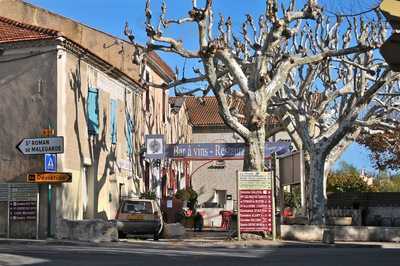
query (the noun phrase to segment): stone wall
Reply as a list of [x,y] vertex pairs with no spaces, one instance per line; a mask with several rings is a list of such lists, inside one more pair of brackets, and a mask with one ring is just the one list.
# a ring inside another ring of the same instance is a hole
[[77,221],[62,219],[57,226],[56,239],[62,239],[82,241],[95,242],[103,242],[118,241],[118,230],[116,226],[116,223],[108,222],[101,220],[89,220]]
[[322,241],[323,235],[324,230],[328,229],[332,229],[334,233],[335,237],[335,241],[351,241],[355,242],[360,241],[369,242],[367,241],[375,242],[373,241],[382,242],[400,242],[400,227],[374,227],[352,226],[342,226],[324,227],[309,225],[281,225],[281,235],[282,239],[286,240],[309,241]]

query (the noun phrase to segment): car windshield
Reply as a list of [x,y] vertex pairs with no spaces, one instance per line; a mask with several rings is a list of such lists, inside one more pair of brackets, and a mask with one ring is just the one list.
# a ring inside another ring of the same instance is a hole
[[153,213],[152,206],[151,202],[145,201],[133,201],[131,202],[125,202],[123,209],[123,212],[126,213],[138,213],[149,214]]

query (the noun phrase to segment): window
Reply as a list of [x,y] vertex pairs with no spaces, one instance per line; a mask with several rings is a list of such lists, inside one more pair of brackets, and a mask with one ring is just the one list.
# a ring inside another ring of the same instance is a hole
[[132,139],[133,125],[134,127],[133,122],[129,112],[126,112],[126,120],[125,133],[127,145],[127,150],[128,156],[132,156],[133,152]]
[[216,202],[218,207],[221,208],[225,208],[226,202],[226,197],[227,191],[225,190],[216,190],[214,196],[214,202]]
[[153,210],[152,205],[150,201],[128,201],[130,202],[125,202],[123,209],[123,213],[135,213],[148,214],[152,214],[153,212]]
[[111,142],[112,144],[116,144],[117,142],[117,118],[116,120],[117,114],[117,101],[112,99],[111,101],[110,112],[110,118],[111,126],[110,124],[111,138]]
[[99,117],[98,90],[93,88],[89,88],[87,102],[87,109],[88,127],[88,131],[89,135],[95,135],[99,134]]

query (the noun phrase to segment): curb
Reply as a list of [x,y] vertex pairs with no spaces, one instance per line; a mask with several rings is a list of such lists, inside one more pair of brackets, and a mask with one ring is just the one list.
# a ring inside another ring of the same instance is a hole
[[188,247],[211,248],[274,248],[278,249],[293,248],[383,248],[389,248],[400,249],[400,244],[384,242],[363,243],[343,242],[332,244],[325,244],[318,242],[306,242],[284,241],[278,241],[274,242],[266,240],[242,241],[239,242],[234,240],[206,241],[199,240],[197,241],[171,239],[157,242],[151,240],[147,241],[141,240],[134,240],[130,239],[125,241],[124,240],[116,242],[87,242],[83,241],[61,240],[52,239],[42,240],[16,239],[0,239],[0,245],[14,245],[18,244],[23,245],[47,245],[70,246],[82,246],[97,247],[116,246],[127,247],[140,244],[143,245],[145,244],[156,247],[164,247],[169,245],[173,247]]

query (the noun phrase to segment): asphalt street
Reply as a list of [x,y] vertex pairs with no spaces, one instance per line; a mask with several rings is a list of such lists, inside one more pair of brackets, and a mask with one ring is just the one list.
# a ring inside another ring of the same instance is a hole
[[387,249],[372,247],[347,247],[343,246],[339,248],[331,247],[280,247],[274,246],[256,247],[205,247],[180,245],[176,246],[172,244],[156,245],[150,242],[146,243],[137,243],[105,245],[84,245],[72,246],[48,244],[0,244],[0,266],[30,265],[37,266],[47,266],[51,265],[64,266],[70,266],[133,265],[137,266],[166,265],[188,265],[192,266],[201,265],[213,266],[236,265],[246,266],[253,265],[294,265],[298,266],[303,265],[334,266],[349,265],[354,266],[358,265],[371,266],[381,265],[390,266],[400,265],[400,249],[393,248]]

